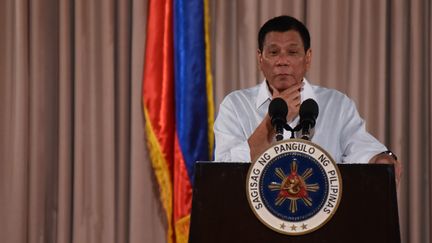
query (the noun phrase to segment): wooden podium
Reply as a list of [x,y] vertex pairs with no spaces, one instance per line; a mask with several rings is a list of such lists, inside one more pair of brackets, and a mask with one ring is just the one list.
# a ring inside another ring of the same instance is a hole
[[246,196],[246,178],[250,163],[197,162],[195,169],[195,174],[189,243],[226,243],[233,242],[240,243],[269,242],[302,243],[306,242],[317,243],[400,243],[400,236],[396,190],[393,165],[348,164],[337,164],[341,173],[343,186],[342,198],[339,207],[332,219],[319,229],[306,235],[296,236],[289,236],[271,230],[257,219],[250,208]]

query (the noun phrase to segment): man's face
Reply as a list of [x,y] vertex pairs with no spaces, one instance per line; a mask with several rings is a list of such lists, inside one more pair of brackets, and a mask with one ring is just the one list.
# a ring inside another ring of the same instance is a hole
[[283,32],[270,32],[266,34],[263,45],[263,51],[258,50],[258,60],[260,68],[269,84],[279,91],[285,90],[294,84],[302,82],[303,77],[310,67],[311,59],[311,52],[310,48],[305,54],[303,43],[300,34],[294,30]]

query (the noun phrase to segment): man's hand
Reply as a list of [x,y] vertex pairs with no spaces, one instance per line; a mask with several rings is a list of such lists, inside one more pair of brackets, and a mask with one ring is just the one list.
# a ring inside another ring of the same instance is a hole
[[251,161],[255,161],[259,156],[262,153],[272,144],[275,134],[269,115],[267,114],[263,120],[250,137],[249,136],[248,142],[250,149],[250,151]]
[[[273,126],[271,125],[271,121],[268,113],[263,120],[250,137],[249,136],[248,143],[250,148],[250,152],[251,160],[255,161],[261,153],[265,151],[272,143],[274,139],[275,133]],[[287,121],[291,121],[298,115],[301,101],[301,97],[300,93],[303,86],[303,81],[281,92],[277,90],[269,84],[272,94],[272,98],[280,97],[286,101],[288,109]]]
[[283,98],[286,102],[288,107],[288,110],[287,121],[290,122],[299,114],[299,110],[301,103],[301,97],[300,93],[303,87],[304,83],[305,82],[301,82],[283,91],[279,91],[270,85],[270,87],[272,91],[272,97],[273,99],[277,97]]
[[402,169],[402,164],[400,161],[396,160],[391,156],[387,154],[383,153],[381,153],[376,155],[368,162],[371,164],[393,164],[395,170],[396,184],[398,188],[402,176],[402,172],[403,168]]

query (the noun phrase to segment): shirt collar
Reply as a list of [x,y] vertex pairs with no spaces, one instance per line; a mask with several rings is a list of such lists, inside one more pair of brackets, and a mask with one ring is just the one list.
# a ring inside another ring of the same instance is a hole
[[[264,81],[260,83],[258,94],[256,101],[256,107],[257,109],[261,106],[266,102],[271,100],[272,96],[268,87],[266,80],[264,80]],[[315,92],[314,92],[312,87],[311,85],[306,78],[303,78],[304,85],[301,94],[301,100],[302,102],[307,99],[311,98],[317,101]]]

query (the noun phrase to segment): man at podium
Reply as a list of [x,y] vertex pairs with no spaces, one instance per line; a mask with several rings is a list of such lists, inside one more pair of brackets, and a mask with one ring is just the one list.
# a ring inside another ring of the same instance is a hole
[[[286,118],[287,124],[294,129],[300,122],[299,113],[302,102],[308,99],[312,99],[318,104],[319,114],[314,125],[310,132],[310,140],[330,153],[337,163],[382,163],[395,165],[396,181],[400,181],[402,167],[396,156],[375,138],[366,131],[364,121],[360,116],[353,101],[344,94],[336,90],[314,85],[304,77],[310,67],[312,59],[312,51],[310,45],[310,34],[305,25],[293,17],[287,16],[279,16],[269,20],[259,29],[257,56],[259,66],[265,78],[263,82],[253,87],[235,91],[226,96],[220,106],[214,127],[216,144],[215,161],[243,161],[248,162],[253,161],[272,144],[275,142],[275,131],[268,113],[269,106],[272,100],[279,97],[285,101],[288,107]],[[283,133],[283,139],[288,139],[290,135],[285,129]],[[303,131],[294,132],[294,137],[300,137]]]

